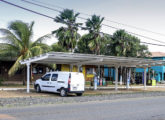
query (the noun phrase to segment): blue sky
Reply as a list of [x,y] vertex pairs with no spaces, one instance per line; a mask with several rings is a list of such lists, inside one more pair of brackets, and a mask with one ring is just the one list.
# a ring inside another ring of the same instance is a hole
[[[164,25],[165,27],[165,17],[164,13],[165,9],[165,1],[163,0],[46,0],[35,0],[37,1],[44,2],[52,5],[48,7],[53,7],[54,9],[56,4],[57,5],[66,8],[70,8],[83,13],[100,15],[106,19],[131,25],[142,28],[146,29],[160,33],[165,34]],[[51,32],[61,26],[61,25],[56,23],[52,20],[32,13],[23,10],[6,4],[1,2],[0,3],[0,27],[6,28],[9,22],[15,20],[21,20],[30,23],[31,21],[35,21],[34,30],[34,40],[38,37],[46,34]],[[104,21],[104,23],[118,28],[125,29],[128,31],[147,36],[164,42],[165,36],[158,35],[131,28],[110,22],[106,21]],[[27,3],[25,3],[20,0],[6,0],[8,1],[36,11],[46,14],[53,17],[57,16],[59,13],[42,8],[31,5]],[[150,51],[158,51],[165,52],[165,47],[161,47],[150,45],[149,48]],[[115,31],[115,29],[109,28],[105,27],[102,27],[102,31],[111,34]],[[162,44],[162,43],[155,42],[150,40],[139,37],[141,41]],[[46,43],[50,44],[57,41],[56,39],[52,39],[46,42]],[[78,22],[85,22],[82,20],[78,19]],[[88,18],[88,16],[82,15],[80,16]],[[84,31],[78,31],[83,35]],[[61,10],[62,9],[56,8],[57,9]]]

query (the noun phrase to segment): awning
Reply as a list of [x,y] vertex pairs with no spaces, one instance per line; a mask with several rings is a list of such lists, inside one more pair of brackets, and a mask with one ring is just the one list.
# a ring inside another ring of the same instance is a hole
[[143,67],[158,66],[165,65],[165,61],[161,60],[157,60],[141,58],[125,57],[108,56],[102,55],[84,54],[73,53],[55,52],[48,52],[50,53],[43,54],[39,56],[37,56],[24,60],[20,61],[21,64],[34,63],[43,63],[43,64],[47,63],[52,64],[50,63],[58,64],[62,64],[79,65],[99,65],[116,66],[134,67]]
[[[57,64],[65,64],[81,66],[82,65],[98,65],[98,66],[102,65],[106,65],[110,67],[115,67],[115,90],[119,89],[118,88],[118,69],[120,66],[125,67],[131,67],[144,68],[144,89],[146,89],[146,69],[147,67],[156,66],[160,66],[165,65],[165,61],[161,60],[156,60],[140,58],[126,57],[107,56],[103,55],[84,54],[73,53],[55,52],[51,52],[44,54],[20,61],[21,64],[26,64],[27,66],[27,93],[29,93],[30,89],[29,90],[30,76],[30,64],[33,63],[52,64],[50,63]],[[129,82],[127,82],[127,86],[129,86]]]

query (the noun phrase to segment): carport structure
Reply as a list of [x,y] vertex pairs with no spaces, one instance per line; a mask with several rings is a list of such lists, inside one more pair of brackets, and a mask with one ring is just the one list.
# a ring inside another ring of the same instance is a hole
[[97,65],[95,66],[105,65],[109,67],[115,67],[115,90],[118,90],[118,69],[120,66],[125,67],[144,68],[144,89],[146,89],[146,68],[153,66],[160,66],[165,65],[165,61],[159,60],[146,59],[142,58],[125,57],[107,56],[103,55],[85,54],[72,53],[56,52],[50,52],[45,54],[44,54],[20,61],[21,64],[26,64],[27,66],[27,93],[29,93],[30,72],[30,64],[32,63],[51,64],[69,64],[70,66],[77,65],[78,67],[78,68],[82,65]]

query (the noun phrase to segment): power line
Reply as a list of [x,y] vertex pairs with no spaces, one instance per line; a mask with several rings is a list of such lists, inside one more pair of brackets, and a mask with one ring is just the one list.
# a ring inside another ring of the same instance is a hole
[[[130,32],[125,30],[126,32],[134,35],[142,37],[148,39],[159,42],[160,43],[165,43],[165,42],[155,39],[142,35],[136,33]],[[113,28],[117,30],[118,30],[120,29],[109,25],[103,24],[101,24],[107,27],[109,27]]]
[[[156,32],[146,29],[131,25],[130,25],[123,23],[115,21],[105,18],[105,22],[106,21],[117,24],[124,26],[125,26],[139,30],[151,33],[163,36],[165,36],[165,34],[160,33]],[[30,0],[41,4],[50,6],[62,9],[66,9],[66,8],[56,5],[52,4],[54,5],[50,4],[46,3],[47,2],[43,2],[36,0]],[[91,18],[92,15],[82,12],[78,12],[83,15],[90,16]]]
[[[58,10],[53,8],[48,7],[44,5],[42,5],[32,2],[30,2],[26,0],[21,0],[21,1],[34,5],[48,9],[53,11],[60,12],[62,12]],[[165,43],[165,42],[155,39],[142,35],[135,33],[127,31],[126,32],[137,36],[142,37],[146,39],[148,39],[161,43]],[[118,30],[120,29],[106,24],[101,24],[104,26],[108,27]],[[81,17],[78,16],[78,18],[85,20],[87,20],[87,18]],[[35,1],[37,0],[32,0]],[[42,3],[42,2],[41,1],[41,3]]]
[[[5,3],[16,7],[27,11],[31,12],[35,14],[42,15],[40,16],[46,17],[50,19],[53,19],[54,21],[54,18],[50,16],[37,12],[23,7],[12,3],[10,2],[8,2],[4,0],[0,0],[0,2],[4,2]],[[145,42],[140,42],[143,43],[153,45],[160,46],[164,46],[165,48],[165,45],[157,44]],[[103,33],[102,31],[101,33]],[[80,27],[80,26],[79,25],[79,27]],[[81,28],[82,28],[82,27],[81,26]],[[107,34],[107,33],[106,32],[106,34]],[[109,35],[110,35],[110,34],[109,33]]]
[[38,4],[25,0],[21,0],[21,1],[26,2],[30,4],[31,4],[41,7],[51,10],[58,12],[60,12],[62,11],[52,8],[42,5]]
[[21,6],[14,4],[10,2],[8,2],[4,0],[0,0],[0,1],[8,4],[14,6],[18,8],[20,8],[33,13],[43,16],[49,18],[54,19],[54,18],[44,14],[31,10]]
[[161,46],[165,47],[165,45],[157,44],[145,42],[140,42],[142,43],[152,45],[159,46]]

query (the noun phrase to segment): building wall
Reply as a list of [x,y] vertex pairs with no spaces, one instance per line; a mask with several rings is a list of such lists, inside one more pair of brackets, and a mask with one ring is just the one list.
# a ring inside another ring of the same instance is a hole
[[[164,76],[165,72],[165,66],[152,66],[151,69],[152,69],[156,72],[154,73],[157,74],[155,78],[157,81],[158,82],[163,81],[161,80],[165,80]],[[151,59],[158,60],[165,60],[165,57],[155,57]],[[142,68],[138,68],[137,67],[136,72],[144,72],[144,69]],[[148,68],[147,71],[148,73]],[[151,77],[152,77],[152,76],[151,75]]]
[[[93,76],[93,72],[92,74],[88,74],[87,71],[87,69],[89,69],[93,68],[94,70],[95,66],[89,66],[85,65],[87,66],[83,65],[82,68],[82,72],[84,75],[86,81],[90,81],[93,80],[94,74]],[[70,65],[61,65],[61,71],[70,71]],[[78,72],[78,70],[77,66],[73,66],[73,70],[71,71],[75,72]]]

